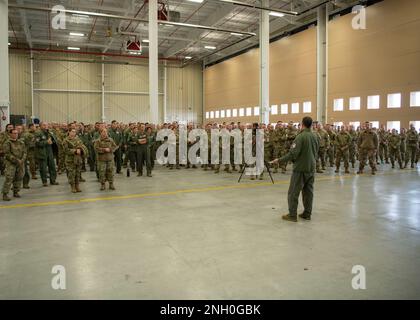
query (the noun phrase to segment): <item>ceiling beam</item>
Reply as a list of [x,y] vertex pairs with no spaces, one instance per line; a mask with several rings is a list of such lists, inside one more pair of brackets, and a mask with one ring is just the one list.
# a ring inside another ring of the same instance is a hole
[[[216,25],[218,23],[228,15],[236,8],[232,5],[217,6],[219,7],[215,11],[202,22],[202,24],[212,26]],[[194,42],[198,41],[201,34],[202,30],[193,29],[187,34],[185,38],[192,39],[186,46],[184,43],[176,43],[168,49],[164,55],[165,57],[169,57],[173,56],[190,45]]]

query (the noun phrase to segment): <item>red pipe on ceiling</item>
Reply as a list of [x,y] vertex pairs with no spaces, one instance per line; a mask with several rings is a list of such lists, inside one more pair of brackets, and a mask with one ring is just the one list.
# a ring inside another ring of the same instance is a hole
[[[52,49],[45,49],[25,48],[9,47],[9,50],[33,51],[45,52],[58,53],[65,53],[72,54],[87,55],[102,56],[119,57],[123,57],[141,59],[147,59],[150,57],[146,56],[135,56],[126,54],[104,53],[99,52],[81,51],[66,50]],[[166,61],[179,61],[183,59],[173,58],[159,58],[159,60]]]

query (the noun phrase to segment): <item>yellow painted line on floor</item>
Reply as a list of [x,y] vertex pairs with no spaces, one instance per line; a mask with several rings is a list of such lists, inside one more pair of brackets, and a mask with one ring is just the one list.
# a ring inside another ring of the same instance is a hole
[[[154,197],[170,195],[205,192],[210,191],[218,191],[232,189],[247,189],[262,186],[268,186],[272,185],[271,181],[269,182],[260,182],[240,184],[199,188],[185,189],[151,193],[135,194],[115,196],[79,199],[44,202],[22,204],[6,205],[0,206],[0,209],[8,209],[21,208],[36,207],[55,206],[71,204],[76,204],[93,202],[117,200],[134,199],[149,197]],[[355,177],[354,175],[348,175],[344,176],[333,176],[316,178],[315,182],[324,181],[333,181],[343,179],[349,179]],[[276,185],[289,184],[289,180],[274,181]],[[394,173],[385,173],[381,175],[396,174]]]

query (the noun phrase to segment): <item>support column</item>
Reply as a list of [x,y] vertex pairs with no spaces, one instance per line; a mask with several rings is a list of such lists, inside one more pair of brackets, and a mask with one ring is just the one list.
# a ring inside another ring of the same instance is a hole
[[[103,62],[101,65],[101,118],[102,122],[104,122],[106,121],[105,108],[105,77],[104,70],[105,66]],[[104,56],[102,56],[102,61],[104,60]]]
[[158,115],[159,111],[158,98],[158,26],[157,19],[158,11],[157,0],[149,0],[149,25],[148,23],[149,31],[148,29],[149,35],[149,93],[150,115],[150,122],[157,124],[159,121]]
[[[0,114],[0,131],[3,131],[10,120],[10,108],[9,85],[9,74],[8,43],[8,0],[0,0],[0,71]],[[3,116],[7,117],[3,120]]]
[[[260,10],[260,18],[259,37],[260,59],[260,97],[259,101],[260,109],[260,122],[267,124],[269,124],[270,101],[269,100],[269,33],[269,11],[264,10]],[[261,0],[261,6],[269,7],[269,0]]]
[[317,9],[317,78],[317,120],[323,124],[325,124],[327,120],[328,87],[327,77],[328,55],[327,49],[328,41],[328,32],[327,28],[328,20],[328,10],[327,5],[323,5]]
[[32,123],[35,118],[34,105],[34,62],[33,53],[31,50],[30,59],[30,69],[31,75],[30,73],[31,79],[31,117]]
[[167,62],[165,59],[164,66],[164,93],[163,110],[162,123],[164,123],[166,122],[167,110]]

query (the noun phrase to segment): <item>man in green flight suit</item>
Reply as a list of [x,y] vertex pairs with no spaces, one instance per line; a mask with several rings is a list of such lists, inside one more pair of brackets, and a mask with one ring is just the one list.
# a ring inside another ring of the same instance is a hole
[[291,177],[288,195],[288,200],[289,214],[283,216],[282,218],[287,221],[297,222],[297,216],[298,200],[300,192],[302,192],[304,211],[299,217],[306,220],[311,220],[313,200],[313,189],[316,164],[316,160],[318,156],[319,146],[319,141],[318,139],[311,129],[313,121],[311,117],[304,117],[302,121],[302,130],[296,137],[287,154],[279,159],[275,159],[273,163],[277,162],[282,163],[289,161],[293,161],[293,172]]
[[58,185],[58,182],[55,181],[57,176],[53,153],[52,146],[54,142],[53,139],[54,139],[53,135],[49,131],[49,124],[43,121],[40,125],[40,130],[35,133],[35,147],[36,145],[35,155],[36,159],[37,159],[41,177],[44,187],[48,186],[47,179],[47,169],[48,171],[51,185]]

